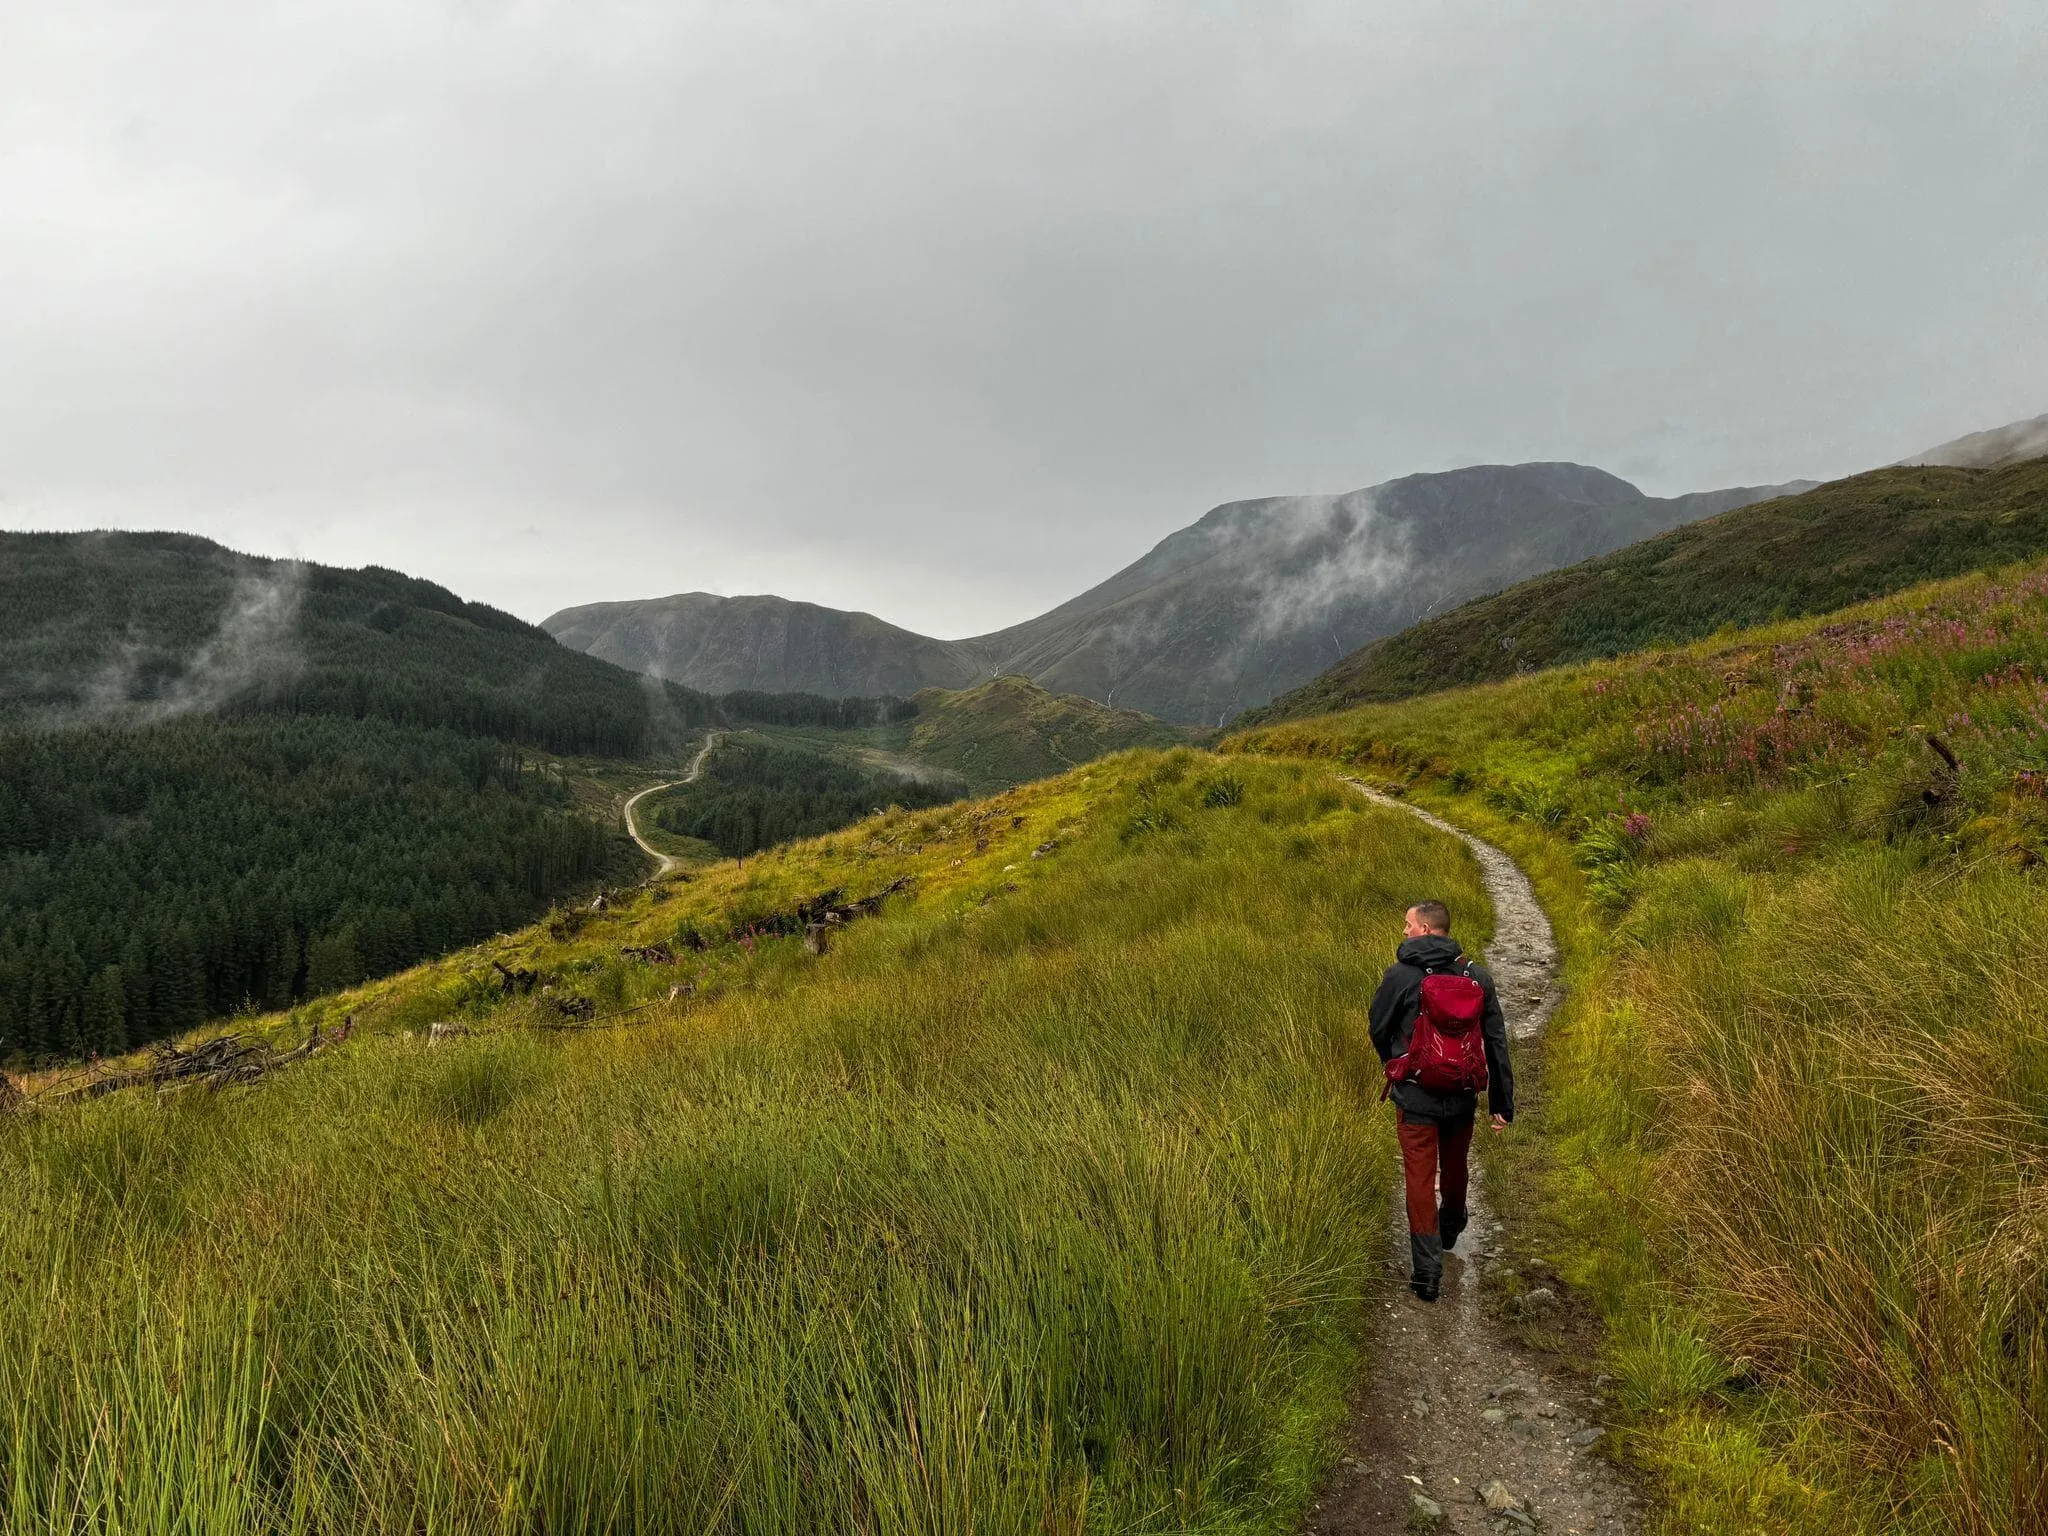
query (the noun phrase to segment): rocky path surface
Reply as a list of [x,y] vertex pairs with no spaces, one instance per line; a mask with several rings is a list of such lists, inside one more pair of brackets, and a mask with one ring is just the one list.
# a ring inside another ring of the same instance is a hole
[[[1635,1536],[1642,1524],[1630,1486],[1598,1453],[1601,1403],[1594,1389],[1541,1352],[1520,1345],[1482,1303],[1482,1286],[1495,1267],[1505,1265],[1503,1226],[1488,1203],[1475,1157],[1470,1227],[1446,1265],[1441,1301],[1421,1303],[1407,1291],[1407,1239],[1399,1186],[1394,1192],[1382,1294],[1373,1301],[1379,1323],[1369,1376],[1356,1402],[1345,1451],[1318,1497],[1307,1528],[1312,1536],[1377,1536],[1424,1531],[1499,1536],[1538,1531],[1558,1536]],[[1496,913],[1495,938],[1486,951],[1513,1040],[1538,1034],[1559,1000],[1554,936],[1527,877],[1505,852],[1412,805],[1346,780],[1374,801],[1409,812],[1465,842],[1477,856]],[[1536,1309],[1555,1302],[1555,1294],[1539,1286],[1522,1299]]]
[[645,839],[638,828],[635,811],[640,801],[650,795],[694,781],[700,774],[706,760],[720,738],[720,732],[709,732],[704,743],[692,761],[681,779],[655,784],[636,792],[624,802],[623,813],[625,827],[632,840],[658,865],[649,880],[658,879],[669,872],[679,861],[655,848]]

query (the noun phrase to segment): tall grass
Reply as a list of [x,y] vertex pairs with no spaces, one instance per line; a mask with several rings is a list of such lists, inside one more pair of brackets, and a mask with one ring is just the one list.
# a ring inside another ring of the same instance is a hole
[[[398,1033],[364,1039],[248,1090],[158,1102],[131,1093],[0,1128],[0,1476],[9,1531],[1254,1531],[1286,1528],[1318,1475],[1356,1363],[1362,1296],[1382,1249],[1388,1145],[1373,1117],[1360,1007],[1418,890],[1483,911],[1475,868],[1448,839],[1340,796],[1318,770],[1255,765],[1217,797],[1192,754],[1117,759],[1046,793],[1067,809],[1057,851],[969,890],[978,822],[893,821],[787,857],[771,874],[794,889],[885,844],[933,875],[927,893],[843,932],[825,958],[780,939],[707,957],[709,1002],[660,1003],[648,1027],[545,1036],[506,1030],[435,1047]],[[606,944],[697,899],[680,886],[565,939],[519,941],[582,987]],[[529,1007],[450,980],[459,964],[383,987],[387,1019],[462,1005],[485,1032]]]
[[1544,1185],[1572,1274],[1608,1311],[1611,1364],[1635,1455],[1660,1478],[1669,1531],[2008,1533],[2048,1529],[2048,1212],[2040,1196],[2048,1166],[2048,817],[2040,786],[2048,757],[2048,575],[2025,571],[1953,582],[1833,617],[1261,732],[1232,743],[1238,751],[1333,756],[1372,766],[1467,820],[1502,823],[1561,919],[1578,985],[1544,1049]]

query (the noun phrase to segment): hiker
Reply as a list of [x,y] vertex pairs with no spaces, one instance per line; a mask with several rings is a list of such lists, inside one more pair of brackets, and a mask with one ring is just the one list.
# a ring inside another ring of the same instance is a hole
[[1429,899],[1407,909],[1405,936],[1369,1008],[1370,1038],[1385,1066],[1386,1084],[1381,1096],[1394,1099],[1403,1161],[1412,1266],[1411,1289],[1420,1300],[1435,1302],[1441,1287],[1443,1252],[1452,1250],[1467,1223],[1468,1154],[1477,1110],[1478,1087],[1485,1087],[1493,1131],[1500,1132],[1514,1117],[1514,1090],[1504,1019],[1491,974],[1464,958],[1461,946],[1450,936],[1451,916],[1446,903]]

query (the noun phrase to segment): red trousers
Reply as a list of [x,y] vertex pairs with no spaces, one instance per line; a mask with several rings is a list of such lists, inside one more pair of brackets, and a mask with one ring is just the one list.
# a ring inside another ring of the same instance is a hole
[[1469,1181],[1468,1158],[1474,1125],[1470,1122],[1455,1130],[1445,1130],[1438,1122],[1398,1116],[1398,1136],[1403,1158],[1408,1226],[1413,1235],[1438,1236],[1439,1189],[1444,1213],[1457,1219],[1454,1232],[1463,1225]]

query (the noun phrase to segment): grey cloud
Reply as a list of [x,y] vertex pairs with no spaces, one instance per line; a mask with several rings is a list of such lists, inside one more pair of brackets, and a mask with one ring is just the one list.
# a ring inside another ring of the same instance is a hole
[[115,3],[14,8],[0,69],[0,511],[6,526],[180,526],[268,553],[402,566],[533,617],[576,602],[698,589],[783,592],[952,635],[992,630],[1079,591],[1220,501],[1357,485],[1464,462],[1572,458],[1637,472],[1657,492],[1848,471],[2041,409],[2048,382],[2048,125],[2038,7],[1754,1],[1714,7],[1500,4],[756,4]]

